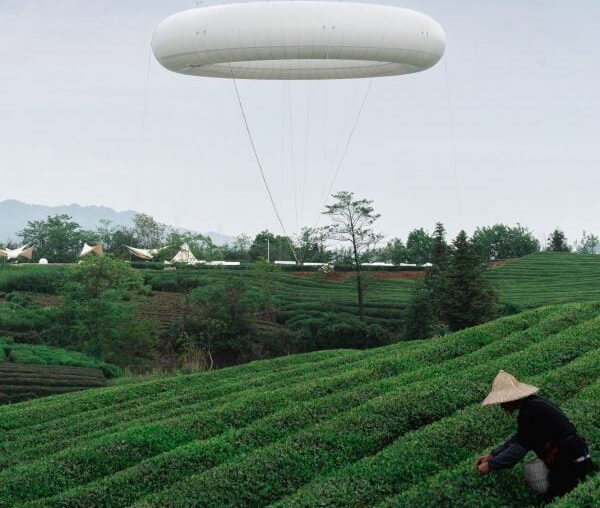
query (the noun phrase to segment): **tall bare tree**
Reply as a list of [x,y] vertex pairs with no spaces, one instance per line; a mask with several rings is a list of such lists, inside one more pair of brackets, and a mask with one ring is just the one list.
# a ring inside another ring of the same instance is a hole
[[326,210],[322,213],[330,217],[331,224],[325,228],[329,238],[349,245],[351,249],[353,264],[356,275],[358,308],[360,321],[364,321],[364,285],[361,267],[361,256],[376,245],[384,236],[374,232],[373,225],[380,215],[375,213],[372,205],[373,201],[365,199],[355,199],[353,192],[341,191],[332,196],[336,201],[331,205],[326,205]]

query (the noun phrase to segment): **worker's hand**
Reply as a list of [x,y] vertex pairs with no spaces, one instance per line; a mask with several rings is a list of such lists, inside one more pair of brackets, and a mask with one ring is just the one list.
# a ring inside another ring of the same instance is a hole
[[477,466],[478,471],[480,474],[481,475],[487,475],[490,471],[490,467],[488,461],[486,460]]
[[488,461],[490,457],[490,455],[481,455],[483,456],[479,456],[476,461],[476,467],[480,467],[478,466],[483,463]]

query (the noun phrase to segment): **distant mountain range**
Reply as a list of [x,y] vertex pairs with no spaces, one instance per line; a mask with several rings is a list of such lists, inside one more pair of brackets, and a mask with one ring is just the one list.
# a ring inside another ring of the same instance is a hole
[[[30,204],[14,200],[0,201],[0,242],[17,241],[17,234],[26,226],[28,221],[41,220],[46,219],[49,215],[68,214],[84,229],[95,229],[99,224],[100,219],[106,219],[119,226],[131,226],[133,218],[137,212],[130,210],[119,212],[111,208],[102,206],[83,206],[76,204],[53,206]],[[214,232],[203,233],[207,235],[218,245],[232,241],[233,237]]]

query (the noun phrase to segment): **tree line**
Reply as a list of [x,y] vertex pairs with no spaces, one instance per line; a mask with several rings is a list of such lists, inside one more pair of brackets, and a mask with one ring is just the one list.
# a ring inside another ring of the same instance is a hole
[[[102,243],[106,252],[125,259],[130,258],[123,245],[149,249],[161,249],[156,258],[159,262],[172,258],[183,244],[187,244],[198,259],[211,260],[255,261],[261,259],[289,261],[353,264],[355,257],[351,245],[344,242],[330,242],[335,233],[330,226],[320,228],[303,228],[299,234],[290,238],[263,229],[253,237],[241,233],[226,245],[216,245],[208,235],[175,229],[145,214],[136,214],[130,226],[116,225],[107,220],[100,220],[97,229],[85,230],[68,214],[48,216],[46,220],[30,221],[18,235],[22,243],[35,245],[34,259],[46,258],[49,262],[66,263],[76,261],[84,242],[91,244]],[[570,244],[564,232],[557,227],[542,244],[528,228],[518,224],[514,226],[496,224],[491,226],[477,227],[471,237],[473,247],[481,259],[488,260],[515,258],[542,250],[562,252],[595,253],[600,249],[599,237],[584,231],[581,238]],[[396,236],[380,246],[381,235],[358,254],[361,262],[389,262],[397,265],[402,263],[420,265],[431,262],[431,249],[435,239],[435,232],[431,233],[424,228],[415,228],[408,233],[405,240]],[[336,194],[337,203],[346,194],[351,194],[350,201],[354,199],[351,193]],[[328,207],[324,213],[333,219]]]

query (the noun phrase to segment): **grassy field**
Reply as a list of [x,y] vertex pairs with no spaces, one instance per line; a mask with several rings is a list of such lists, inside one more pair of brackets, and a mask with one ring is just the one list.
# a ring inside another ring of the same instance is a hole
[[[285,357],[212,372],[167,377],[0,407],[0,506],[60,507],[177,506],[340,506],[455,507],[536,506],[540,501],[525,488],[521,468],[482,478],[473,471],[473,459],[500,442],[515,428],[515,421],[498,409],[479,406],[494,376],[501,367],[542,388],[542,392],[561,404],[597,452],[600,448],[600,430],[596,424],[600,408],[600,302],[548,307],[513,316],[434,340],[409,342],[367,351],[338,350]],[[600,485],[592,478],[556,506],[582,506],[578,501],[598,498]]]

